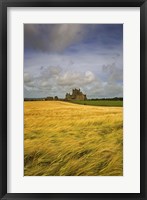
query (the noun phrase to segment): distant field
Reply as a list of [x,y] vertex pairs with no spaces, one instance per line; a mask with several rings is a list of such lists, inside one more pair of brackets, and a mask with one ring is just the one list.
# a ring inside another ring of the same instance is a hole
[[24,175],[27,176],[123,176],[123,107],[106,107],[82,105],[59,101],[35,101],[29,102],[24,102]]
[[123,101],[117,100],[119,101],[113,100],[82,100],[84,101],[80,100],[72,100],[69,102],[71,102],[84,105],[100,106],[105,106],[118,107],[122,107],[123,105]]

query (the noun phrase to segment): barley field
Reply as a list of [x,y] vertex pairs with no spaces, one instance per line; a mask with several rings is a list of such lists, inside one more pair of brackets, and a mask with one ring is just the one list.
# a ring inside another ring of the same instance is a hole
[[58,101],[29,101],[24,103],[24,175],[27,176],[123,176],[123,107],[112,107],[81,105]]

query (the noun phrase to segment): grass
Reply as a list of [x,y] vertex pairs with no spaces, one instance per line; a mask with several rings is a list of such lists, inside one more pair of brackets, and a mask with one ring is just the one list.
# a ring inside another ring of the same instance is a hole
[[122,107],[98,107],[81,105],[58,101],[33,101],[31,102],[24,102],[24,175],[27,176],[123,176],[123,128]]
[[117,100],[72,100],[69,102],[85,105],[99,106],[103,106],[116,107],[122,107],[123,105],[123,101]]

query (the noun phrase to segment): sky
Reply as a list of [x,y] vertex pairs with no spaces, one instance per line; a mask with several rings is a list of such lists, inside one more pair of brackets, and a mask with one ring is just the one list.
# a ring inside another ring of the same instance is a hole
[[74,88],[81,89],[82,92],[87,95],[87,98],[98,98],[119,97],[123,97],[123,24],[24,24],[24,98],[38,98],[50,96],[57,96],[60,98],[64,98],[66,93],[71,93]]

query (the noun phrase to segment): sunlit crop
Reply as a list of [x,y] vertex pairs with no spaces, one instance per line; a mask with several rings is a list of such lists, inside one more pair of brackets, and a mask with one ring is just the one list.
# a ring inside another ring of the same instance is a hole
[[123,176],[123,107],[107,107],[95,106],[81,105],[58,101],[33,101],[31,102],[24,102],[24,175],[27,176]]

